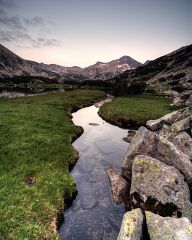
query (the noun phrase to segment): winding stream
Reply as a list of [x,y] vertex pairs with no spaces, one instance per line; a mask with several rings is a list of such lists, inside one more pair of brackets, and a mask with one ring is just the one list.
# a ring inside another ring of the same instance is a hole
[[[60,229],[61,240],[116,240],[120,227],[123,215],[125,212],[123,203],[118,206],[113,204],[111,194],[109,182],[107,174],[107,170],[111,165],[120,170],[121,166],[121,161],[129,145],[121,139],[127,135],[127,130],[111,125],[98,116],[99,107],[91,106],[82,109],[73,114],[73,122],[75,125],[82,126],[85,132],[72,144],[78,151],[80,157],[72,171],[71,174],[75,180],[78,190],[78,194],[71,207],[65,211],[64,216],[65,220]],[[89,123],[95,123],[92,125]]]

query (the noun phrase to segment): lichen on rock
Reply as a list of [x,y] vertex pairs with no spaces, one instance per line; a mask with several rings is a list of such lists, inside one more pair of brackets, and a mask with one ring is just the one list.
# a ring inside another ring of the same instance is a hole
[[124,215],[121,227],[117,240],[140,240],[142,236],[142,232],[143,220],[144,219],[143,216],[141,209],[138,208],[128,212]]

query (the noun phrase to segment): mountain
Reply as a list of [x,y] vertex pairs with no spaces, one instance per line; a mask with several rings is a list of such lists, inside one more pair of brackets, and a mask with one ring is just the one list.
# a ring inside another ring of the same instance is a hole
[[128,56],[124,56],[119,59],[115,60],[105,63],[101,62],[97,62],[97,63],[93,65],[83,69],[83,76],[90,80],[106,80],[112,78],[117,75],[127,70],[133,69],[138,67],[139,66],[143,65],[132,58]]
[[78,77],[78,75],[81,80],[105,80],[110,79],[119,74],[127,70],[136,68],[137,67],[143,65],[132,58],[128,56],[124,56],[119,59],[111,61],[106,63],[100,62],[98,62],[95,64],[85,68],[81,68],[77,66],[70,67],[66,67],[54,64],[48,64],[40,63],[40,67],[44,69],[52,71],[59,74],[64,77],[68,76],[69,75],[76,77]]
[[187,91],[192,89],[192,45],[188,45],[168,54],[147,63],[135,69],[127,71],[115,77],[111,81],[115,83],[115,88],[114,93],[117,95],[123,95],[141,92],[157,93],[161,94],[168,90],[173,90],[179,92]]
[[0,44],[0,79],[21,78],[27,77],[29,80],[33,77],[39,77],[44,78],[51,81],[52,80],[58,81],[75,80],[81,81],[86,80],[105,80],[110,79],[126,70],[135,68],[142,65],[140,63],[128,56],[124,56],[119,59],[111,61],[107,63],[99,62],[89,67],[83,68],[77,66],[69,67],[62,66],[54,64],[49,64],[39,63],[34,61],[26,60],[20,57],[9,50]]
[[39,76],[38,77],[50,79],[54,79],[59,77],[58,74],[48,70],[44,70],[40,67],[37,65],[33,64],[33,62],[28,61],[18,56],[0,44],[0,79],[10,78],[17,77],[25,76],[28,77],[32,76],[35,77]]

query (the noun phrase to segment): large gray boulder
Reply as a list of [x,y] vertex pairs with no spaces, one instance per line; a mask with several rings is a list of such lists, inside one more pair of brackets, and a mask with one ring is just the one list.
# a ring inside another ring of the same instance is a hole
[[126,213],[123,218],[122,224],[121,227],[117,240],[140,240],[142,236],[143,217],[143,215],[141,209],[138,208]]
[[122,170],[123,175],[130,180],[131,180],[131,176],[133,159],[138,155],[141,154],[145,155],[149,155],[156,149],[157,135],[153,132],[150,131],[143,126],[139,128],[136,134],[129,145],[123,161]]
[[[167,206],[174,206],[173,211],[168,214],[175,214],[179,209],[179,214],[181,214],[191,219],[192,219],[192,205],[190,202],[190,193],[189,188],[187,184],[184,180],[184,176],[176,169],[163,163],[158,160],[151,157],[142,155],[138,155],[134,160],[132,168],[132,176],[131,189],[130,193],[132,197],[136,196],[133,202],[137,205],[137,201],[143,200],[143,205],[145,209],[157,211],[162,211],[162,207],[164,212]],[[148,204],[152,199],[157,201],[156,206],[160,207],[156,210],[154,205],[152,210],[150,208],[150,204]],[[168,208],[169,212],[172,209]],[[191,208],[191,214],[189,213]],[[147,203],[145,206],[145,201]]]
[[137,133],[129,145],[127,153],[126,153],[123,161],[122,170],[123,175],[128,179],[131,180],[132,165],[134,158],[138,155],[143,155],[150,156],[157,159],[166,164],[174,167],[182,172],[186,179],[188,183],[192,186],[192,163],[189,156],[180,150],[172,143],[163,137],[159,137],[156,133],[148,130],[144,127],[140,127]]
[[145,211],[146,217],[147,227],[150,238],[150,240],[192,240],[192,225],[188,219],[186,218],[182,218],[176,219],[178,218],[162,217],[160,216],[151,212]]
[[128,192],[129,188],[128,183],[116,170],[111,167],[110,167],[107,172],[108,172],[108,175],[110,183],[112,195],[113,201],[114,203],[119,204],[125,201],[126,196],[128,196]]
[[164,124],[168,125],[172,125],[173,123],[189,116],[190,116],[190,114],[188,108],[185,108],[180,110],[171,112],[172,113],[167,114],[160,118],[155,120],[151,120],[147,121],[146,125],[150,130],[155,131],[161,128]]

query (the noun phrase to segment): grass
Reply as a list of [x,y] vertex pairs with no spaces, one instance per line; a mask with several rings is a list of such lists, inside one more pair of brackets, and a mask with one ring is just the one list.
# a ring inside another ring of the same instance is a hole
[[147,95],[138,95],[136,96],[118,97],[116,98],[111,102],[104,104],[101,108],[99,112],[99,113],[103,118],[112,123],[122,127],[138,126],[145,125],[147,120],[152,119],[156,119],[176,109],[170,106],[172,100],[164,98],[155,96]]
[[90,90],[77,90],[63,93],[5,100],[0,100],[0,186],[0,239],[28,240],[29,239],[58,239],[58,234],[55,230],[56,220],[58,213],[64,208],[63,199],[71,197],[76,190],[75,184],[73,179],[69,174],[69,163],[74,161],[76,153],[71,144],[72,139],[77,135],[81,133],[82,129],[73,125],[69,114],[73,109],[105,96],[103,92]]

